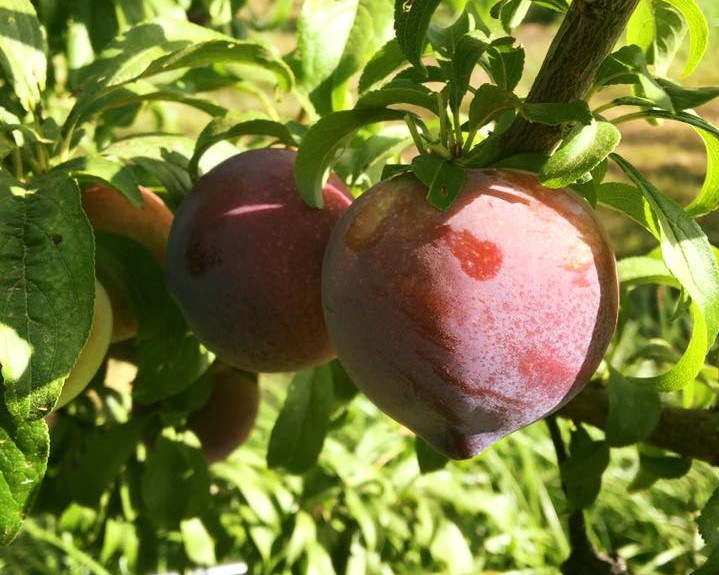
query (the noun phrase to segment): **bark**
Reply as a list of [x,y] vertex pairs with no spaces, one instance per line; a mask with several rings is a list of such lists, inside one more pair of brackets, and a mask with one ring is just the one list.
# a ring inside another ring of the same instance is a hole
[[[704,461],[714,465],[719,465],[719,412],[705,409],[688,409],[668,406],[663,408],[658,424],[644,442],[673,452],[679,455]],[[607,390],[598,385],[591,385],[558,412],[559,416],[571,419],[577,422],[586,423],[599,428],[605,429],[609,406]]]
[[[551,45],[547,55],[526,99],[527,103],[566,103],[585,98],[591,88],[597,71],[604,60],[613,50],[639,0],[575,0],[570,7]],[[561,138],[560,127],[530,123],[519,116],[499,140],[497,159],[508,157],[520,153],[550,153]]]

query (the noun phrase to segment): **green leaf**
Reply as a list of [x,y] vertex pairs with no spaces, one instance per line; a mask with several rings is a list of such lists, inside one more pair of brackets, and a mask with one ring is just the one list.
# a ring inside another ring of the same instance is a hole
[[178,529],[183,520],[202,515],[206,510],[210,500],[210,482],[207,465],[197,440],[190,432],[179,434],[167,428],[158,439],[144,466],[141,481],[141,495],[145,513],[155,525],[161,528]]
[[54,406],[64,381],[74,364],[89,334],[92,320],[95,283],[93,261],[94,242],[92,229],[81,207],[79,190],[72,179],[59,177],[40,180],[27,187],[0,173],[0,261],[4,261],[0,284],[2,303],[0,310],[0,363],[8,411],[20,420],[43,417]]
[[35,494],[46,471],[50,445],[47,426],[44,420],[17,422],[6,409],[4,403],[0,400],[0,545],[6,545],[12,541],[20,529],[22,522],[32,503]]
[[459,111],[463,99],[469,87],[471,76],[480,58],[487,48],[489,44],[485,41],[486,37],[482,32],[476,31],[472,31],[462,36],[457,42],[451,62],[451,69],[452,73],[449,85],[449,100],[450,108],[454,111]]
[[291,382],[285,402],[272,430],[267,453],[267,463],[270,468],[280,468],[292,473],[304,473],[314,466],[322,448],[329,424],[333,401],[333,386],[330,366],[325,365],[301,371],[296,374]]
[[649,203],[641,191],[637,187],[627,184],[615,182],[606,182],[597,187],[597,201],[628,216],[641,225],[656,237],[659,238],[659,231]]
[[484,57],[480,63],[498,87],[508,92],[513,92],[521,78],[524,69],[525,53],[523,48],[514,46],[515,39],[511,37],[496,39],[487,49]]
[[621,48],[608,56],[599,68],[594,81],[596,87],[617,84],[629,84],[633,86],[637,96],[647,99],[657,106],[666,110],[673,111],[671,99],[648,70],[645,57],[641,49],[635,45],[629,45]]
[[364,93],[380,82],[385,80],[391,73],[407,63],[403,51],[396,39],[393,39],[388,42],[372,56],[365,66],[358,82],[358,89],[360,94]]
[[612,158],[642,192],[651,206],[659,226],[662,254],[669,270],[677,278],[699,308],[706,323],[706,334],[708,347],[712,345],[719,330],[719,269],[710,244],[701,227],[692,219],[675,203],[656,189],[640,172],[620,156],[613,154]]
[[45,88],[47,64],[46,54],[47,48],[44,34],[34,7],[29,0],[4,0],[0,20],[0,64],[7,80],[11,85],[21,104],[27,111],[33,111],[40,102],[42,93]]
[[157,261],[143,246],[126,238],[115,235],[97,232],[97,261],[98,273],[107,278],[126,295],[138,321],[138,334],[136,340],[136,357],[138,372],[133,385],[133,399],[143,405],[151,404],[185,390],[205,372],[212,360],[212,356],[205,350],[188,329],[181,311],[167,290],[164,280],[164,274]]
[[600,120],[596,120],[587,125],[578,125],[573,129],[544,165],[539,174],[540,180],[544,186],[558,188],[576,181],[603,161],[614,149],[620,141],[621,135],[618,129],[611,123]]
[[695,131],[699,134],[705,146],[706,152],[706,175],[701,189],[699,193],[685,209],[688,214],[695,217],[709,214],[719,208],[719,135],[709,132],[700,128],[694,127]]
[[469,108],[469,121],[472,129],[478,129],[488,124],[497,118],[502,113],[516,109],[520,106],[521,101],[513,92],[505,90],[491,84],[482,84],[475,92]]
[[701,61],[708,47],[709,41],[709,26],[702,10],[694,0],[665,0],[681,12],[688,26],[690,36],[689,55],[682,74],[683,77],[690,75],[696,68]]
[[[694,380],[697,374],[703,369],[708,347],[707,326],[703,315],[696,302],[692,302],[689,309],[693,321],[691,337],[686,349],[673,368],[662,374],[651,377],[628,377],[630,381],[647,387],[659,392],[676,391]],[[663,261],[652,257],[634,257],[622,259],[618,264],[619,277],[621,285],[625,287],[642,284],[662,284],[680,288],[679,281],[669,271]]]
[[[303,84],[311,93],[313,103],[321,113],[348,107],[345,102],[348,90],[348,80],[365,66],[372,55],[392,37],[393,9],[392,4],[386,0],[344,0],[340,3],[329,0],[317,0],[304,3],[300,17],[298,45]],[[326,34],[331,27],[332,35]]]
[[431,45],[432,49],[446,59],[451,59],[454,55],[457,44],[460,38],[461,38],[472,30],[472,20],[466,11],[461,13],[457,19],[448,26],[444,27],[438,24],[431,22],[427,30],[427,38]]
[[339,66],[354,23],[359,0],[311,0],[303,3],[299,16],[297,27],[297,50],[299,57],[301,82],[304,88],[310,93],[328,79]]
[[141,168],[147,175],[156,179],[170,194],[174,198],[183,198],[192,186],[188,171],[189,159],[192,155],[196,144],[195,140],[184,136],[163,134],[142,134],[117,140],[102,151],[110,157],[117,158],[130,165]]
[[651,50],[656,36],[656,28],[654,15],[652,9],[652,0],[639,0],[639,1],[627,24],[626,31],[626,44],[639,46],[646,55]]
[[607,444],[611,447],[620,447],[633,444],[645,439],[658,423],[662,408],[660,398],[656,392],[635,384],[626,379],[614,369],[610,369],[610,375],[608,383],[609,412],[605,429]]
[[220,141],[233,139],[248,135],[269,137],[289,147],[293,147],[298,144],[289,129],[282,123],[269,119],[258,114],[243,114],[228,112],[221,117],[215,118],[207,124],[198,137],[194,153],[189,163],[188,169],[193,182],[198,176],[198,164],[204,153],[212,146]]
[[213,538],[199,517],[194,517],[189,519],[185,519],[180,522],[180,531],[184,548],[188,558],[196,565],[216,565],[215,544]]
[[415,450],[420,472],[424,474],[439,470],[445,467],[450,460],[438,452],[418,436],[415,436]]
[[676,111],[681,111],[686,109],[698,107],[714,99],[719,96],[719,87],[702,87],[698,88],[684,87],[662,78],[655,79],[669,96]]
[[501,4],[501,8],[499,14],[499,18],[503,28],[506,33],[511,33],[513,29],[520,25],[526,16],[531,6],[531,0],[507,0]]
[[385,108],[392,105],[400,105],[402,104],[418,106],[426,109],[435,114],[439,114],[438,102],[434,92],[422,86],[402,81],[395,81],[377,90],[367,92],[360,97],[355,105],[355,109],[372,108]]
[[327,115],[314,124],[305,135],[297,153],[294,169],[295,176],[300,194],[307,204],[314,207],[321,207],[323,203],[322,196],[323,181],[330,166],[340,149],[354,134],[362,126],[378,122],[404,119],[406,112],[382,108],[362,108],[335,112]]
[[[80,120],[96,112],[99,99],[113,97],[112,92],[137,81],[174,70],[229,63],[252,67],[256,72],[265,75],[284,89],[290,89],[295,81],[290,69],[271,47],[255,42],[242,41],[189,22],[164,17],[135,26],[111,43],[87,69],[83,83],[83,90],[66,122],[65,132],[73,129]],[[187,98],[181,94],[174,97]],[[166,91],[165,96],[169,97],[170,93]]]
[[574,122],[578,122],[584,125],[588,125],[592,123],[593,119],[591,112],[587,103],[581,100],[575,100],[577,101],[559,104],[555,103],[526,103],[522,104],[520,111],[522,115],[527,121],[549,125],[559,125]]
[[697,570],[692,571],[690,575],[713,575],[719,572],[719,551],[714,551],[701,566]]
[[66,174],[77,180],[81,189],[93,183],[100,183],[108,186],[120,192],[133,206],[138,207],[142,206],[142,196],[139,189],[137,180],[129,167],[123,164],[99,155],[92,155],[73,159],[58,165],[51,170],[49,174]]
[[687,457],[659,456],[661,457],[653,456],[640,452],[640,465],[642,469],[658,479],[677,479],[682,477],[688,473],[692,465],[692,459]]
[[111,428],[103,433],[93,436],[86,450],[75,464],[70,468],[64,481],[64,485],[74,501],[86,506],[94,508],[98,506],[102,495],[119,475],[122,469],[130,458],[134,454],[148,420],[147,417],[139,417]]
[[716,489],[704,506],[700,515],[697,520],[699,531],[706,545],[711,549],[715,550],[719,548],[719,489]]
[[560,473],[570,504],[576,508],[585,508],[590,506],[595,500],[601,488],[602,476],[610,461],[609,448],[606,442],[593,440],[591,438],[584,428],[580,426],[571,434],[570,453],[569,458],[560,464]]
[[652,5],[655,24],[655,37],[648,53],[647,62],[654,65],[656,74],[660,76],[666,75],[677,53],[682,46],[684,38],[687,32],[687,26],[680,12],[666,0],[653,0]]
[[394,22],[397,41],[405,56],[410,63],[417,67],[422,68],[421,56],[423,52],[428,28],[433,14],[441,2],[437,0],[395,0],[395,7]]
[[427,201],[437,209],[446,210],[453,204],[461,191],[464,183],[464,170],[451,161],[431,155],[419,155],[412,160],[412,170],[419,180],[428,187]]

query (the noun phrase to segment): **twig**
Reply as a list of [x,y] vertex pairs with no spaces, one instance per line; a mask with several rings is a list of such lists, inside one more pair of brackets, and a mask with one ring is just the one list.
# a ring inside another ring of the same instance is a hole
[[[561,566],[562,575],[624,575],[628,574],[625,562],[620,557],[611,557],[596,550],[588,537],[584,514],[582,508],[573,508],[568,519],[569,540],[571,548],[570,556]],[[545,418],[555,450],[559,466],[567,460],[567,453],[555,415]],[[562,482],[562,488],[566,495],[566,487]]]
[[[614,48],[639,0],[575,0],[571,5],[550,47],[547,55],[526,99],[526,103],[566,103],[587,97],[597,71],[604,60]],[[550,153],[561,138],[561,127],[528,122],[520,114],[506,132],[500,136],[496,160],[520,153]]]

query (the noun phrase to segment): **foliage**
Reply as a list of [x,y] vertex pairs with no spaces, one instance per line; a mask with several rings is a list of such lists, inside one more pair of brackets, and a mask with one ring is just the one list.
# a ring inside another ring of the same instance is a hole
[[[713,572],[718,566],[716,468],[658,448],[651,438],[666,408],[711,410],[719,384],[715,342],[719,327],[719,268],[700,219],[719,209],[719,129],[699,113],[719,88],[690,84],[691,74],[717,49],[710,28],[719,18],[715,5],[687,0],[641,0],[626,27],[626,35],[598,69],[588,94],[563,102],[528,102],[527,53],[516,37],[526,18],[539,13],[554,20],[586,3],[555,0],[468,1],[308,0],[293,17],[291,1],[275,2],[264,12],[237,0],[68,1],[5,0],[0,10],[0,254],[4,267],[0,313],[0,541],[4,545],[0,568],[25,572],[140,573],[243,560],[251,573],[402,573],[554,572],[572,550],[562,519],[584,513],[593,544],[626,558],[635,573]],[[81,190],[92,182],[106,185],[139,206],[139,184],[153,189],[174,209],[201,174],[236,150],[279,144],[299,147],[295,178],[307,204],[319,205],[322,180],[330,166],[359,194],[379,179],[410,170],[427,186],[429,203],[446,210],[461,192],[463,169],[503,165],[534,171],[547,187],[571,186],[593,204],[609,208],[644,228],[654,243],[646,254],[619,261],[623,305],[614,341],[594,381],[608,392],[609,411],[604,431],[572,421],[561,428],[570,456],[557,466],[552,443],[541,422],[515,434],[470,462],[447,462],[382,415],[355,389],[337,361],[295,375],[261,375],[263,401],[256,431],[228,460],[208,467],[197,439],[186,427],[187,416],[207,399],[212,354],[192,335],[164,285],[161,265],[140,245],[121,237],[94,233],[80,206]],[[662,123],[678,123],[694,131],[706,150],[706,174],[693,199],[684,207],[624,157],[622,137],[628,122],[643,122],[648,135]],[[51,433],[45,422],[90,331],[96,273],[105,273],[125,292],[140,325],[135,341],[114,347],[86,393],[55,414]],[[505,138],[521,123],[554,131],[557,141],[542,153],[504,153]],[[292,44],[283,55],[270,41],[290,37]],[[193,117],[181,136],[173,125],[177,117]],[[132,374],[118,384],[119,365]]]

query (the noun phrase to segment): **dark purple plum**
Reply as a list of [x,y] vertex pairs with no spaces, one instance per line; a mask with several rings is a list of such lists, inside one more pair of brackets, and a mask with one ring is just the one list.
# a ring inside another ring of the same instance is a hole
[[259,406],[260,394],[257,376],[227,367],[214,370],[211,395],[205,405],[191,414],[188,420],[188,426],[198,437],[207,460],[211,463],[225,459],[237,448],[245,442],[254,428]]
[[380,183],[362,195],[337,223],[327,247],[323,270],[323,303],[327,325],[337,356],[358,387],[383,410],[449,457],[460,459],[474,456],[497,440],[553,412],[578,393],[595,372],[611,340],[617,319],[618,293],[615,256],[604,230],[588,204],[568,189],[545,189],[532,174],[518,171],[468,170],[460,197],[449,210],[442,212],[426,203],[426,187],[410,174]]
[[201,342],[224,362],[239,369],[255,372],[295,371],[325,362],[334,357],[323,318],[320,291],[322,258],[331,231],[339,217],[351,203],[352,197],[336,176],[331,176],[323,190],[324,208],[308,208],[299,195],[293,175],[295,151],[270,148],[243,152],[224,161],[202,176],[177,210],[170,233],[166,261],[167,284],[180,306],[190,327]]

